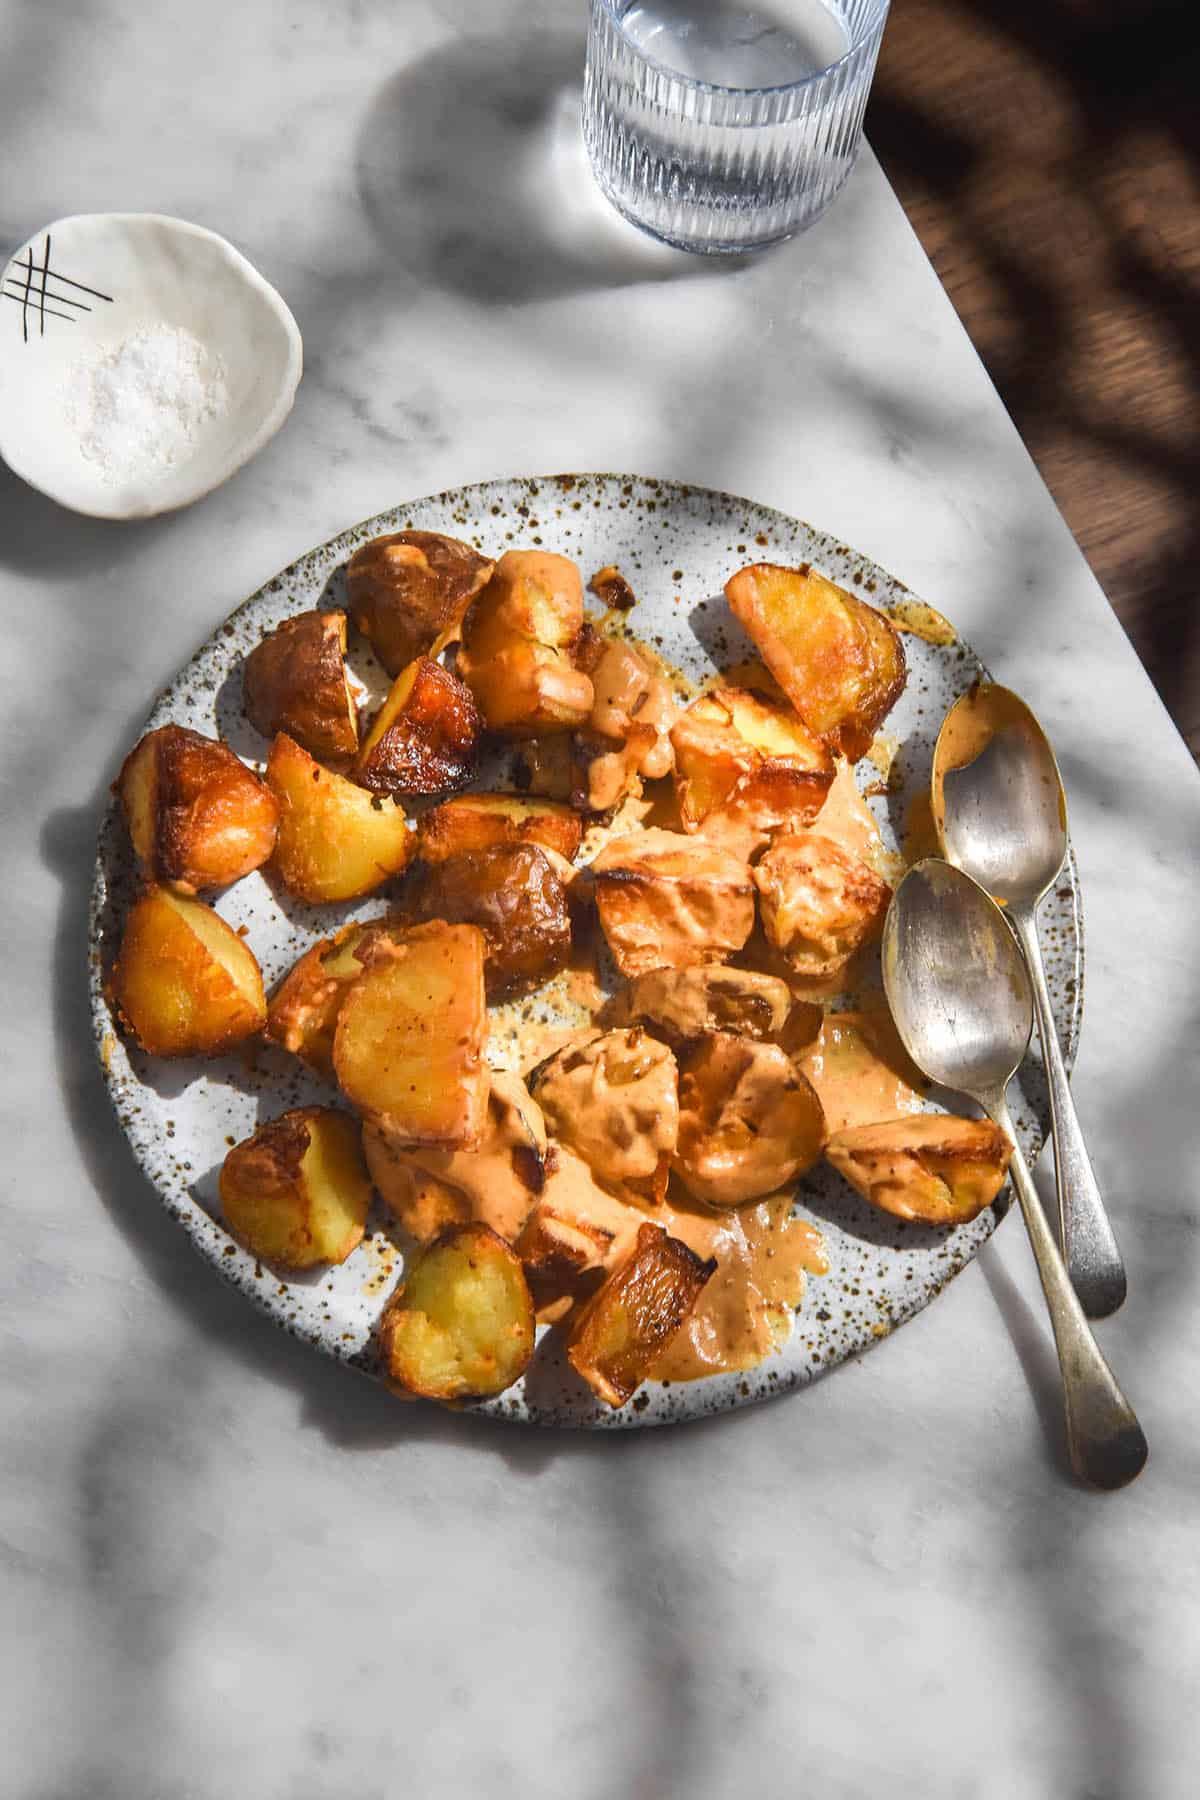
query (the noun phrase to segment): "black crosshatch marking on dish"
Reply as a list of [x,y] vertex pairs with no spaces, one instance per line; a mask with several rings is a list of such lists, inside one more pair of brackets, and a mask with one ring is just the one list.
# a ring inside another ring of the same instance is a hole
[[45,319],[49,316],[75,323],[75,314],[61,311],[47,303],[52,300],[80,311],[93,311],[93,307],[69,294],[55,292],[48,287],[48,282],[56,282],[109,304],[113,304],[113,297],[50,267],[51,238],[48,232],[44,240],[42,255],[35,272],[40,279],[36,291],[34,286],[35,270],[32,247],[27,249],[23,260],[10,263],[9,268],[20,268],[25,276],[23,282],[6,274],[3,286],[3,297],[14,301],[22,308],[21,325],[23,342],[29,342],[29,315],[36,308],[38,320],[38,336],[45,336]]

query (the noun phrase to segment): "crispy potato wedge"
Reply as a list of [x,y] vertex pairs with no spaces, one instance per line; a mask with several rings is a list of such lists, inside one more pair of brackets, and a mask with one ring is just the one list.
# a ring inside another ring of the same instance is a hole
[[218,1055],[263,1029],[267,1011],[261,972],[254,955],[234,930],[205,904],[160,886],[145,891],[130,911],[111,981],[113,1000],[143,1049],[151,1054],[167,1057]]
[[825,1115],[813,1087],[781,1048],[718,1032],[704,1041],[686,1061],[680,1074],[680,1115],[675,1170],[694,1197],[716,1208],[733,1207],[778,1191],[813,1167],[825,1146]]
[[576,1371],[609,1406],[617,1409],[629,1400],[657,1357],[686,1320],[706,1282],[716,1270],[716,1259],[702,1261],[689,1247],[650,1222],[640,1226],[636,1245],[629,1259],[609,1277],[578,1316],[566,1352]]
[[430,658],[419,658],[400,673],[374,720],[354,768],[354,780],[373,792],[399,797],[409,795],[440,796],[454,791],[471,779],[477,765],[482,725],[472,694],[455,675]]
[[1004,1133],[994,1123],[947,1116],[919,1114],[841,1130],[828,1140],[825,1157],[872,1206],[899,1218],[934,1225],[956,1225],[972,1220],[996,1199],[1005,1179],[1013,1148]]
[[535,988],[566,965],[571,945],[571,925],[566,892],[546,853],[536,844],[499,845],[465,853],[424,868],[407,902],[413,918],[477,925],[487,942],[486,987],[489,999],[496,999]]
[[535,1204],[513,1247],[521,1260],[538,1310],[560,1298],[577,1293],[582,1279],[600,1270],[613,1240],[613,1233],[605,1227],[569,1216],[545,1200]]
[[284,621],[250,652],[243,664],[243,708],[250,723],[268,738],[284,731],[315,757],[344,767],[358,751],[358,713],[345,662],[347,627],[345,613],[310,610]]
[[815,819],[834,780],[835,766],[829,750],[792,711],[751,690],[722,686],[698,698],[672,728],[677,803],[685,832],[703,831],[749,854],[768,842],[773,832],[786,825],[805,826]]
[[316,1071],[333,1079],[333,1038],[337,1017],[346,994],[368,965],[386,956],[401,930],[382,924],[352,924],[311,947],[290,969],[269,1000],[266,1037],[298,1057]]
[[335,1025],[333,1059],[337,1079],[348,1099],[365,1115],[379,1123],[395,1143],[469,1149],[478,1144],[485,1123],[489,1078],[484,1056],[488,1029],[483,974],[486,947],[483,935],[474,925],[436,923],[410,928],[399,937],[394,954],[364,971],[344,999]]
[[637,1025],[604,1033],[587,1043],[564,1048],[539,1065],[530,1077],[530,1087],[551,1132],[586,1161],[598,1180],[622,1196],[633,1194],[654,1204],[662,1200],[677,1139],[679,1117],[676,1062],[672,1052]]
[[147,877],[185,894],[230,884],[264,863],[274,850],[279,812],[277,801],[260,779],[224,744],[179,725],[167,725],[145,735],[126,759],[115,786],[123,807],[135,855]]
[[524,798],[515,794],[474,792],[446,801],[425,813],[420,825],[420,852],[425,863],[439,863],[465,852],[528,843],[551,849],[571,862],[577,853],[582,839],[582,821],[571,807],[546,800]]
[[595,698],[590,677],[574,667],[571,652],[583,626],[582,582],[577,567],[567,558],[543,551],[506,551],[466,617],[456,668],[475,696],[489,729],[502,735],[519,738],[574,729],[586,720]]
[[320,1106],[297,1108],[263,1125],[227,1154],[220,1175],[220,1193],[225,1220],[231,1232],[257,1257],[294,1269],[344,1261],[363,1238],[372,1189],[363,1159],[358,1124],[346,1113]]
[[771,1040],[785,1028],[792,1008],[792,996],[784,980],[762,973],[716,965],[695,965],[682,969],[659,968],[637,977],[604,1009],[604,1023],[611,1025],[644,1022],[670,1043],[679,1045],[722,1030],[758,1040]]
[[279,733],[272,743],[265,777],[280,806],[280,818],[273,868],[284,888],[299,898],[314,904],[349,900],[369,894],[406,867],[416,847],[416,834],[409,830],[405,813],[393,800],[373,795],[345,777],[321,766],[287,734]]
[[758,563],[739,570],[724,587],[729,604],[806,725],[831,747],[855,762],[864,755],[880,725],[904,688],[907,671],[902,639],[884,615],[804,564],[794,569]]
[[653,828],[611,840],[594,859],[591,869],[599,920],[619,970],[631,978],[651,969],[721,961],[743,946],[754,925],[753,882],[745,860],[704,839]]
[[542,1114],[518,1075],[495,1070],[492,1074],[484,1129],[476,1148],[463,1150],[413,1149],[392,1141],[384,1126],[368,1123],[364,1130],[364,1149],[372,1177],[383,1201],[404,1229],[420,1242],[429,1242],[448,1225],[480,1217],[509,1242],[517,1238],[534,1203],[546,1185],[547,1138]]
[[825,982],[841,972],[859,947],[881,934],[892,891],[869,867],[814,830],[778,837],[753,871],[765,936],[796,975]]
[[395,676],[417,657],[428,654],[437,641],[451,642],[472,599],[490,578],[494,565],[465,543],[440,533],[407,530],[373,539],[357,551],[346,568],[347,596],[354,623],[369,641],[389,675]]
[[484,1224],[470,1223],[451,1227],[415,1257],[399,1291],[388,1307],[379,1328],[379,1349],[386,1377],[405,1391],[443,1402],[500,1394],[522,1375],[532,1355],[535,1338],[534,1307],[521,1262],[511,1246]]

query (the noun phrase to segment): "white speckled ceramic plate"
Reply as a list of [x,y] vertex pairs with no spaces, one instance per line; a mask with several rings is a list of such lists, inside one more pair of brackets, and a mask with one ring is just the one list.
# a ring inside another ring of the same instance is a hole
[[[407,504],[357,525],[294,563],[235,611],[156,701],[146,728],[173,721],[225,737],[246,760],[260,764],[268,746],[241,718],[241,656],[282,619],[308,608],[344,604],[342,567],[359,544],[379,533],[412,527],[450,532],[495,553],[510,545],[544,545],[574,557],[588,576],[607,562],[619,563],[640,597],[629,626],[694,680],[751,653],[721,595],[725,578],[746,560],[808,561],[885,611],[913,603],[905,587],[852,549],[792,518],[726,494],[640,477],[581,475],[480,484]],[[205,1258],[291,1333],[368,1374],[374,1367],[372,1330],[403,1263],[382,1215],[372,1219],[364,1244],[339,1268],[287,1279],[259,1264],[228,1236],[221,1220],[216,1178],[228,1146],[286,1108],[331,1098],[328,1088],[281,1053],[171,1063],[143,1057],[118,1036],[102,988],[134,879],[119,809],[112,805],[101,827],[92,908],[91,979],[95,1026],[106,1082],[134,1154],[167,1208]],[[797,1189],[796,1210],[824,1232],[831,1268],[810,1282],[788,1343],[754,1370],[683,1384],[648,1384],[618,1413],[599,1406],[545,1334],[523,1382],[479,1410],[522,1422],[608,1428],[675,1422],[753,1402],[801,1385],[874,1344],[928,1303],[995,1229],[996,1211],[952,1231],[911,1226],[873,1211],[823,1164]],[[898,746],[887,792],[869,798],[889,848],[897,850],[909,802],[927,790],[933,741],[948,706],[984,671],[964,643],[937,644],[909,635],[909,685],[885,727]],[[316,910],[285,899],[257,873],[221,895],[216,910],[245,933],[270,985],[310,943],[349,917],[377,914],[384,902]],[[1040,915],[1056,1018],[1070,1063],[1076,1051],[1082,1002],[1082,930],[1074,859]],[[1047,1107],[1040,1066],[1031,1059],[1010,1096],[1023,1146],[1034,1155],[1044,1136]],[[879,775],[866,761],[858,767],[864,787]]]

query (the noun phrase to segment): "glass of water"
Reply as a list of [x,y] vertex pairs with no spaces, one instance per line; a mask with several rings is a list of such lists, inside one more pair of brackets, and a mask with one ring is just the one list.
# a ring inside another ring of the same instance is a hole
[[584,95],[584,134],[596,178],[611,203],[632,223],[678,248],[707,253],[741,253],[786,238],[808,225],[829,205],[853,168],[889,0],[767,0],[762,4],[735,4],[733,0],[592,0]]

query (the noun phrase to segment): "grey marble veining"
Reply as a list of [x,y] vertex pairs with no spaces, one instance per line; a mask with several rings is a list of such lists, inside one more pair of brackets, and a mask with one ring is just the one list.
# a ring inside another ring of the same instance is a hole
[[[50,9],[0,0],[3,243],[71,209],[146,208],[190,216],[232,237],[285,293],[305,335],[307,371],[290,424],[249,470],[186,514],[127,528],[67,517],[0,470],[0,585],[6,628],[0,732],[6,931],[0,1525],[4,1620],[0,1792],[24,1800],[317,1800],[400,1795],[719,1800],[754,1788],[848,1800],[873,1792],[973,1800],[1170,1800],[1194,1792],[1198,1455],[1195,1438],[1200,969],[1191,929],[1200,840],[1200,783],[869,156],[829,218],[767,261],[718,269],[660,252],[610,220],[588,190],[569,125],[583,9],[543,3],[206,5],[83,0]],[[306,547],[397,499],[488,475],[623,466],[733,489],[811,519],[873,556],[954,618],[999,676],[1028,695],[1058,746],[1068,787],[1088,928],[1087,1001],[1076,1094],[1130,1269],[1128,1306],[1099,1329],[1152,1440],[1150,1469],[1129,1493],[1099,1500],[1070,1487],[1061,1466],[1050,1344],[1031,1262],[1014,1218],[936,1305],[870,1356],[792,1400],[680,1431],[601,1441],[517,1431],[405,1407],[279,1335],[192,1257],[137,1176],[93,1070],[82,960],[87,881],[99,801],[154,692],[233,604]]]

